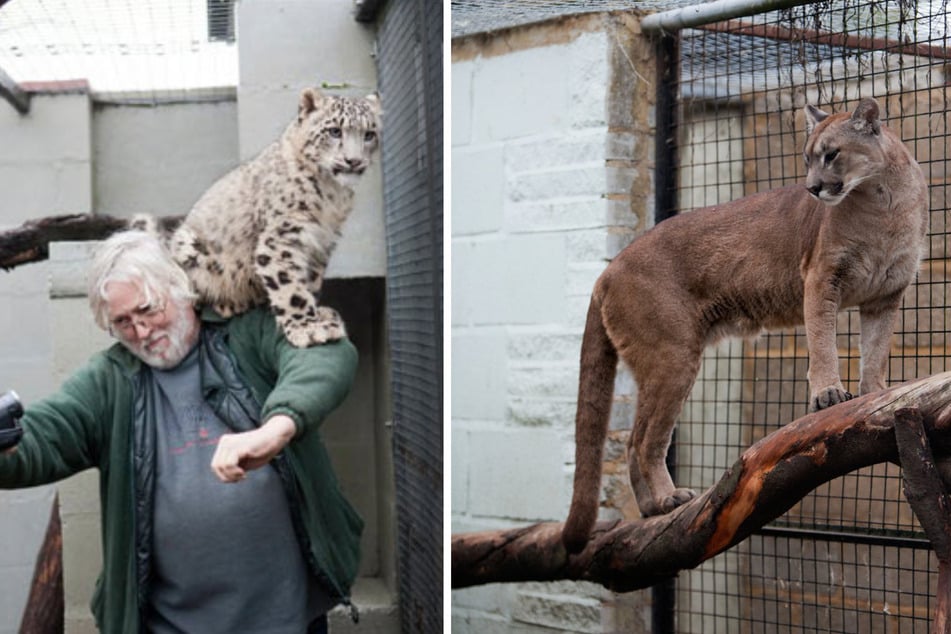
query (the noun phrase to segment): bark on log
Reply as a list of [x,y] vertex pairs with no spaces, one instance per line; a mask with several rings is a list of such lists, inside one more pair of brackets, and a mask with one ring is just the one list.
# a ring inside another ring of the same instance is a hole
[[931,631],[936,634],[951,634],[951,538],[951,501],[939,473],[921,414],[917,409],[902,409],[896,413],[895,436],[902,472],[905,496],[933,547],[939,563],[936,602]]
[[20,634],[54,634],[63,632],[64,624],[64,591],[62,571],[62,535],[57,496],[53,502],[49,523],[42,547],[38,554],[29,596],[19,629]]
[[[51,241],[70,241],[98,240],[105,238],[117,231],[127,228],[128,219],[103,215],[81,214],[70,214],[42,218],[28,221],[17,228],[0,232],[0,268],[9,270],[19,265],[48,259],[48,246]],[[156,219],[161,232],[173,230],[182,220],[183,216],[169,216]]]
[[711,489],[667,515],[638,520],[599,521],[585,550],[569,557],[559,540],[563,523],[541,523],[522,528],[453,535],[451,545],[453,589],[494,582],[574,580],[594,581],[614,591],[630,591],[650,586],[685,569],[690,569],[736,544],[789,509],[817,486],[857,469],[886,461],[897,462],[895,415],[899,409],[916,407],[921,414],[937,456],[947,456],[951,447],[951,373],[943,373],[867,395],[793,421],[749,448]]

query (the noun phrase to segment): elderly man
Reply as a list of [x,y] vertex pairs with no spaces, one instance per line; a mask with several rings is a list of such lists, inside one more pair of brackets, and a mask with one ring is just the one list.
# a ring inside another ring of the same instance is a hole
[[89,301],[96,321],[119,341],[94,357],[51,396],[27,408],[22,421],[24,435],[18,446],[0,456],[0,488],[26,487],[52,482],[95,466],[101,474],[103,569],[91,607],[101,631],[108,633],[156,632],[301,634],[326,631],[326,611],[337,603],[349,604],[349,591],[357,570],[362,522],[341,493],[318,431],[321,421],[347,396],[356,368],[356,352],[349,340],[303,349],[290,347],[267,312],[258,309],[228,320],[196,311],[188,280],[158,241],[147,233],[125,232],[102,243],[89,274]]

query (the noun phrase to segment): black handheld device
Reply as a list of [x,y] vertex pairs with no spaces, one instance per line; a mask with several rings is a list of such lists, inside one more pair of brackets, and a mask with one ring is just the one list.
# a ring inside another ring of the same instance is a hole
[[0,396],[0,452],[17,444],[22,436],[23,431],[19,421],[23,414],[23,408],[17,393],[12,390]]

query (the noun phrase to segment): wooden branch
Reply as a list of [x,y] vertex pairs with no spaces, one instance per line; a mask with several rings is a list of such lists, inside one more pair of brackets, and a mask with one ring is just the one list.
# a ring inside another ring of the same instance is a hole
[[[103,239],[115,232],[127,228],[129,220],[105,215],[79,214],[46,217],[26,222],[18,228],[0,232],[0,268],[9,270],[19,265],[48,259],[48,246],[50,242],[67,240],[78,241]],[[172,231],[181,221],[184,216],[170,216],[157,219],[160,231]]]
[[900,463],[902,467],[903,487],[905,496],[933,547],[939,563],[936,604],[932,626],[933,634],[951,634],[951,552],[951,501],[939,474],[921,413],[916,409],[902,409],[895,413],[895,436]]
[[62,560],[62,536],[58,496],[55,496],[45,538],[37,558],[31,587],[19,630],[20,634],[34,634],[63,632],[64,622],[64,594]]
[[648,587],[685,569],[690,569],[736,544],[789,509],[817,486],[857,469],[886,461],[898,461],[894,429],[896,411],[913,406],[919,409],[938,455],[947,455],[951,446],[951,373],[944,373],[867,395],[793,421],[749,448],[711,489],[669,514],[640,520],[599,522],[585,550],[569,557],[559,540],[563,523],[542,523],[522,528],[453,535],[451,545],[453,589],[494,582],[574,580],[594,581],[614,591],[628,591]]

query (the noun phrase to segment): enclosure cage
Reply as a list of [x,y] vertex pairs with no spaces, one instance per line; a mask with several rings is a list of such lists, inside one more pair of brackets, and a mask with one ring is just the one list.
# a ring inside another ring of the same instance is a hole
[[[805,104],[812,104],[828,112],[850,111],[866,96],[878,100],[885,123],[900,135],[925,172],[930,192],[930,226],[927,251],[915,283],[906,291],[892,344],[888,380],[891,385],[949,370],[948,199],[949,14],[947,1],[784,1],[789,8],[756,14],[756,7],[775,7],[781,3],[751,0],[716,4],[749,7],[749,14],[700,25],[652,32],[657,55],[656,92],[655,222],[700,207],[804,181]],[[937,561],[903,494],[900,467],[882,463],[837,479],[815,490],[783,515],[736,546],[653,591],[654,632],[713,633],[763,632],[928,633],[937,591]],[[800,328],[773,332],[752,340],[729,340],[707,352],[696,384],[680,418],[672,453],[677,483],[701,491],[713,486],[749,446],[808,412],[806,335]],[[660,11],[687,3],[538,0],[452,0],[453,37],[591,11]],[[841,313],[836,329],[841,371],[847,389],[857,394],[860,358],[858,311]]]
[[[804,181],[802,150],[806,135],[803,108],[808,102],[830,112],[852,110],[863,97],[876,98],[887,126],[899,133],[922,167],[930,187],[930,227],[928,249],[916,283],[906,292],[892,346],[888,381],[892,384],[948,370],[948,194],[949,18],[947,2],[818,2],[817,3],[685,29],[665,38],[673,80],[661,88],[675,100],[669,160],[677,171],[668,192],[659,191],[659,200],[670,200],[669,209],[657,208],[660,216]],[[901,489],[900,468],[882,463],[837,479],[814,491],[784,515],[730,551],[679,577],[671,590],[669,626],[680,632],[928,632],[936,588],[937,564]],[[747,447],[808,411],[807,347],[803,328],[767,334],[753,341],[731,340],[707,352],[701,373],[681,417],[676,446],[677,483],[700,490],[710,487]],[[837,330],[842,377],[848,391],[858,392],[859,354],[859,315],[854,309],[840,314]]]

